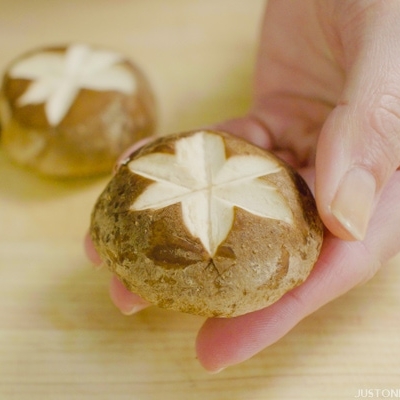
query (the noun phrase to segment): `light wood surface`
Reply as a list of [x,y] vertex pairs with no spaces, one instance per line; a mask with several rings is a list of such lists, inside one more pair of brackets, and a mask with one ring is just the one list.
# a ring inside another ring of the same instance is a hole
[[[93,204],[109,177],[81,182],[58,182],[40,178],[11,164],[0,150],[0,400],[88,399],[175,399],[241,400],[270,399],[353,399],[361,388],[400,389],[400,257],[393,259],[372,281],[356,289],[307,318],[282,340],[247,362],[216,375],[205,373],[195,359],[194,340],[203,319],[152,308],[132,317],[123,316],[112,306],[107,293],[109,273],[93,270],[85,257],[82,243]],[[264,4],[262,0],[50,0],[0,0],[0,68],[4,68],[9,61],[24,51],[40,45],[74,41],[86,41],[111,46],[128,54],[146,71],[156,90],[161,116],[159,131],[165,133],[196,127],[243,113],[249,104],[251,79],[258,30]]]

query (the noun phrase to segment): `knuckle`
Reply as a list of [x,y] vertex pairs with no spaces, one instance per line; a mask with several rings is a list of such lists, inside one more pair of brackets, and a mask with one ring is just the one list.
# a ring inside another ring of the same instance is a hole
[[386,94],[381,96],[374,106],[370,109],[369,113],[368,124],[373,133],[370,144],[375,153],[389,162],[398,166],[400,159],[400,96]]

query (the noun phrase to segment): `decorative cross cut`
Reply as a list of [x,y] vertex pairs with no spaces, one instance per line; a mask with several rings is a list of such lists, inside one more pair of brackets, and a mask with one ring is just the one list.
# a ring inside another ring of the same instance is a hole
[[118,53],[102,50],[96,50],[82,44],[75,44],[67,48],[65,52],[45,51],[35,53],[21,60],[11,68],[9,74],[12,78],[32,80],[26,91],[17,99],[17,105],[21,106],[45,103],[45,115],[50,125],[55,126],[61,122],[67,113],[81,89],[88,89],[98,91],[116,91],[128,94],[134,93],[136,89],[136,81],[132,73],[120,63],[124,60]]
[[281,168],[278,163],[268,158],[254,155],[235,155],[226,159],[225,144],[221,136],[208,132],[199,132],[191,136],[178,139],[175,145],[175,154],[155,153],[142,156],[129,162],[128,167],[131,172],[154,181],[138,197],[131,206],[131,210],[137,211],[151,209],[160,209],[177,203],[181,204],[184,224],[193,236],[199,238],[205,249],[213,256],[230,231],[234,221],[234,207],[238,207],[254,215],[283,221],[292,224],[292,213],[283,196],[272,186],[260,178],[267,175],[279,172]]

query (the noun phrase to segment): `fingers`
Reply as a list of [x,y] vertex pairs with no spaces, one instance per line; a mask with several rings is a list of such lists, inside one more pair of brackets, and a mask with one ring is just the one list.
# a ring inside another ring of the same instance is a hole
[[102,263],[102,261],[95,248],[92,241],[90,236],[88,232],[84,239],[84,247],[86,254],[88,258],[95,266],[100,267]]
[[400,63],[400,24],[400,3],[395,1],[384,2],[374,1],[367,2],[371,7],[365,7],[366,1],[341,2],[336,15],[338,34],[342,44],[341,55],[347,78],[337,106],[328,118],[322,130],[318,143],[316,159],[316,197],[321,216],[329,230],[339,237],[348,240],[362,240],[366,233],[370,216],[377,204],[381,191],[400,164],[400,75],[397,68]]
[[400,172],[396,172],[395,176],[391,179],[381,197],[379,205],[372,219],[365,242],[346,242],[330,235],[325,240],[319,261],[310,276],[304,284],[290,292],[276,303],[265,309],[239,317],[231,319],[209,319],[203,326],[198,335],[196,347],[199,361],[208,371],[217,371],[246,360],[281,338],[302,319],[323,305],[344,293],[354,286],[367,280],[377,271],[381,264],[400,250],[400,245],[397,234],[400,221],[400,212],[397,204],[400,197]]
[[110,296],[112,300],[115,305],[123,314],[127,315],[131,315],[136,313],[150,306],[150,304],[144,300],[139,296],[127,290],[126,288],[119,280],[116,276],[113,276],[110,283]]
[[258,146],[267,149],[271,149],[273,146],[273,141],[272,143],[270,132],[262,125],[261,121],[250,115],[242,118],[237,118],[224,121],[218,124],[213,125],[212,128],[215,129],[225,131],[249,141]]
[[262,120],[257,117],[255,112],[243,117],[224,121],[218,124],[213,125],[211,129],[221,130],[242,138],[260,147],[273,152],[280,158],[292,166],[296,168],[300,166],[298,161],[293,152],[288,149],[276,149],[272,137],[271,133],[267,127],[263,124]]
[[[113,276],[110,282],[109,291],[111,299],[115,305],[123,314],[127,315],[131,315],[136,313],[151,305],[139,296],[127,290],[125,286],[120,282],[116,276]],[[89,234],[86,234],[84,242],[85,249],[88,259],[96,266],[98,267],[103,263],[96,251],[92,241]]]

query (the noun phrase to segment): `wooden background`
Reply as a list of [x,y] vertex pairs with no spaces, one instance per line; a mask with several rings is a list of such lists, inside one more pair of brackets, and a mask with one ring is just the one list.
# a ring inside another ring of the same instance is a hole
[[[112,306],[107,293],[109,273],[94,270],[85,258],[82,243],[93,204],[109,177],[77,182],[62,182],[47,180],[14,166],[0,150],[0,400],[89,399],[259,400],[266,399],[353,399],[361,388],[400,389],[400,256],[394,259],[369,283],[356,289],[307,318],[282,340],[247,362],[216,375],[206,374],[195,359],[194,340],[203,319],[152,308],[132,317],[123,316]],[[98,43],[118,49],[132,58],[146,71],[159,99],[160,134],[192,128],[241,114],[249,106],[251,81],[258,31],[265,1],[222,0],[0,0],[0,66],[2,71],[9,61],[24,51],[40,45],[78,41]]]

